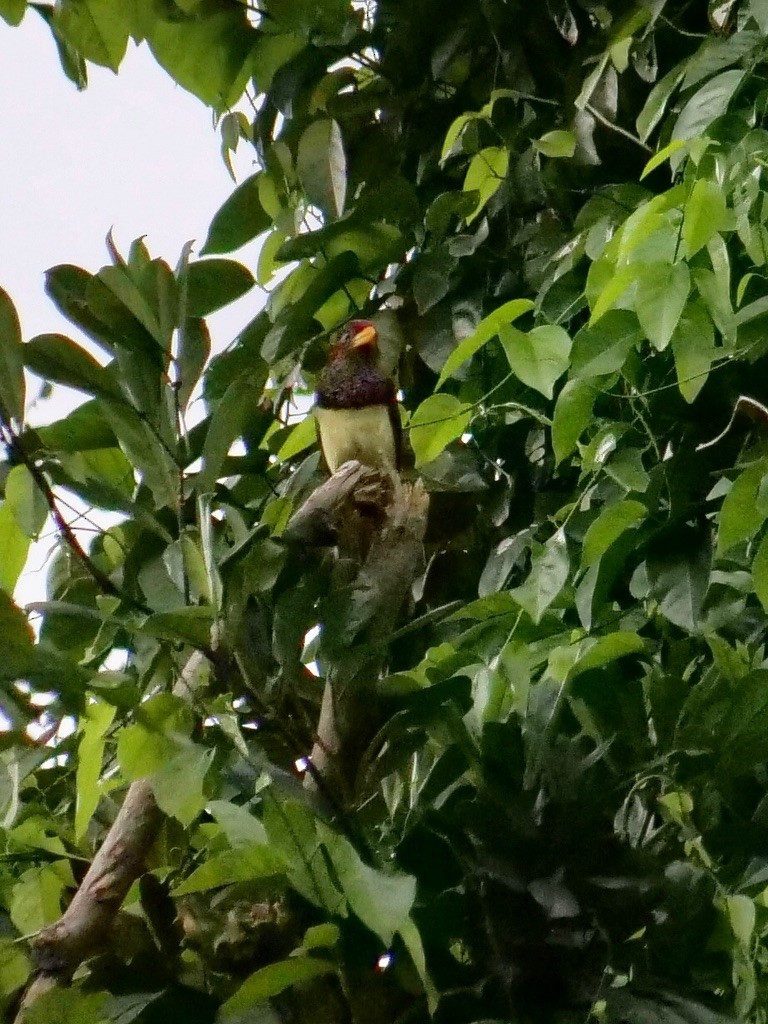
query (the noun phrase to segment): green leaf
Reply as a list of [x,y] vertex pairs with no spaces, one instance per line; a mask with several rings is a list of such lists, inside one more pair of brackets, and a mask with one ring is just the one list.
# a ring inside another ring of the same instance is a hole
[[130,29],[130,7],[121,0],[63,0],[55,5],[53,24],[62,37],[80,54],[86,59],[117,72],[126,51]]
[[388,946],[392,943],[395,935],[409,918],[416,896],[416,880],[413,876],[380,871],[366,865],[350,842],[318,821],[318,833],[331,861],[340,885],[352,910],[358,918]]
[[510,591],[510,595],[518,605],[526,611],[534,623],[539,623],[544,614],[561,592],[568,578],[570,567],[570,563],[564,533],[560,529],[543,545],[533,545],[530,572],[523,585]]
[[479,115],[474,112],[468,112],[460,115],[451,123],[445,137],[441,151],[440,162],[445,162],[450,152],[466,126],[470,122],[477,119]]
[[416,261],[412,285],[413,295],[419,315],[422,316],[448,294],[451,288],[451,276],[458,263],[457,259],[452,256],[444,244],[437,248],[429,250]]
[[754,901],[746,895],[737,894],[724,896],[725,911],[734,936],[743,947],[748,948],[754,932],[756,920],[756,909]]
[[176,5],[155,8],[142,26],[148,43],[156,59],[180,85],[196,95],[205,103],[223,112],[234,106],[242,94],[250,76],[253,50],[259,35],[249,24],[245,7],[239,4],[223,5],[216,0],[200,0],[192,14],[184,15]]
[[538,391],[550,400],[553,396],[555,383],[568,368],[572,342],[569,336],[563,328],[553,325],[544,325],[533,329],[527,333],[522,332],[511,326],[505,326],[499,329],[499,336],[511,370],[519,380]]
[[300,894],[330,915],[346,917],[348,912],[345,898],[334,883],[326,860],[321,851],[314,817],[306,805],[295,800],[279,800],[270,789],[265,802],[263,821],[271,846],[281,854],[287,867],[287,874],[291,884]]
[[241,297],[253,287],[255,281],[250,271],[240,263],[231,260],[212,258],[190,263],[187,270],[187,312],[189,316],[204,317]]
[[711,78],[691,97],[682,109],[672,132],[672,140],[694,138],[704,134],[713,121],[725,113],[734,94],[745,77],[746,72],[742,70],[728,70]]
[[347,183],[346,161],[340,127],[334,119],[322,119],[312,122],[305,130],[299,140],[296,169],[307,197],[329,217],[340,217],[344,210]]
[[264,378],[260,370],[255,372],[247,371],[232,382],[215,408],[208,427],[202,453],[203,467],[197,478],[196,485],[198,493],[204,493],[213,489],[221,469],[222,464],[235,440],[240,437],[247,421],[255,413],[260,397]]
[[645,648],[645,642],[637,633],[626,631],[617,631],[590,641],[585,644],[584,648],[568,674],[568,679],[572,680],[582,673],[603,667],[613,661],[642,652]]
[[665,146],[654,155],[646,164],[640,176],[640,180],[642,180],[671,156],[676,152],[686,146],[686,142],[682,140],[678,139]]
[[10,596],[14,590],[26,561],[30,543],[30,538],[23,533],[10,504],[5,500],[0,506],[0,587]]
[[410,440],[416,459],[417,466],[431,462],[454,440],[463,434],[471,416],[471,408],[461,402],[454,396],[443,394],[431,395],[419,405],[409,421]]
[[722,555],[736,545],[753,537],[762,526],[768,514],[768,502],[763,481],[768,473],[768,460],[761,459],[744,470],[735,480],[725,498],[720,512],[717,551]]
[[[159,363],[158,353],[149,341],[150,337],[163,352],[169,350],[172,331],[178,321],[178,303],[175,280],[169,266],[164,261],[151,259],[139,274],[119,265],[103,267],[95,277],[131,315],[149,337],[145,344],[143,336],[138,346],[133,344],[126,345],[126,339],[116,338],[121,343],[119,349],[145,349],[148,357]],[[93,302],[94,309],[98,309],[98,302]]]
[[659,351],[664,350],[669,343],[687,300],[690,290],[690,273],[685,262],[671,265],[659,263],[642,266],[637,282],[635,297],[635,307],[639,322],[652,345]]
[[24,379],[21,330],[16,310],[10,298],[4,290],[0,289],[0,402],[6,415],[20,423],[24,420],[25,383]]
[[61,899],[65,884],[62,876],[56,869],[55,865],[47,864],[40,867],[32,867],[22,873],[19,879],[12,887],[9,909],[11,919],[19,932],[24,935],[36,932],[57,920],[61,914]]
[[585,326],[575,336],[571,353],[571,373],[574,378],[585,379],[621,371],[632,348],[643,336],[636,317],[633,313],[622,310],[614,310],[606,313],[597,324]]
[[130,462],[140,473],[144,482],[151,493],[157,508],[168,506],[173,507],[178,499],[179,469],[171,455],[150,427],[142,421],[137,413],[126,405],[105,401],[102,405],[103,415],[118,439],[121,448]]
[[700,301],[687,304],[673,333],[671,344],[680,393],[687,402],[691,403],[695,400],[708,378],[709,372],[717,354],[715,343],[713,323],[706,309]]
[[88,701],[80,728],[81,737],[78,747],[76,782],[75,836],[78,843],[84,838],[100,797],[99,779],[101,775],[105,742],[105,735],[115,716],[116,708],[102,701]]
[[752,579],[755,592],[761,604],[766,612],[768,612],[768,534],[765,534],[761,540],[753,559],[752,566]]
[[554,130],[546,133],[533,143],[533,148],[545,156],[552,158],[569,158],[573,156],[576,148],[576,138],[573,132],[565,130]]
[[316,423],[315,419],[312,415],[308,415],[296,425],[292,427],[289,435],[276,454],[277,459],[282,462],[287,461],[315,444],[317,440]]
[[308,951],[316,949],[333,949],[338,943],[341,935],[339,927],[331,922],[310,926],[307,930],[302,941],[302,948]]
[[507,174],[509,159],[509,153],[507,149],[502,147],[487,147],[476,154],[471,161],[462,186],[464,192],[472,192],[477,191],[479,195],[477,204],[472,212],[466,218],[468,224],[475,219],[502,184]]
[[155,637],[188,643],[199,648],[209,646],[211,639],[211,630],[213,623],[213,613],[211,608],[206,606],[191,606],[180,608],[175,611],[159,612],[147,618],[141,628],[142,632]]
[[[702,267],[696,267],[693,271],[693,277],[697,288],[717,328],[726,342],[733,342],[736,337],[737,329],[737,320],[734,315],[730,299],[728,279],[722,273],[717,274]],[[746,311],[742,309],[740,316]]]
[[600,389],[595,382],[587,382],[579,380],[569,380],[560,392],[555,407],[552,424],[552,445],[556,463],[562,462],[575,448],[579,438],[591,421],[595,402]]
[[708,532],[689,528],[683,528],[669,531],[653,543],[646,564],[651,593],[658,603],[660,613],[674,624],[691,633],[699,632],[700,616],[709,581],[711,561],[711,552]]
[[181,699],[167,693],[157,693],[142,703],[137,715],[137,722],[120,730],[117,740],[117,757],[123,776],[132,781],[149,776],[173,756],[181,743],[187,742],[192,729],[192,719],[189,709]]
[[236,848],[250,848],[256,845],[267,843],[267,835],[263,825],[255,815],[246,807],[238,805],[226,800],[212,800],[207,805],[207,809],[221,827],[231,847]]
[[10,937],[0,938],[0,1005],[4,1005],[5,1001],[3,997],[10,996],[25,984],[32,970],[31,964],[24,950]]
[[646,506],[634,500],[625,500],[612,505],[608,505],[591,524],[584,537],[582,552],[582,568],[586,568],[598,561],[615,541],[626,531],[637,526],[649,514]]
[[230,252],[242,246],[268,229],[272,223],[272,219],[262,206],[259,197],[259,183],[264,174],[258,173],[248,178],[238,186],[216,213],[210,225],[205,243],[201,251],[203,255]]
[[629,264],[613,271],[604,287],[600,290],[593,303],[589,326],[593,326],[618,302],[622,299],[630,287],[634,285],[643,271],[642,265],[636,264]]
[[250,976],[220,1008],[217,1019],[223,1023],[232,1019],[241,1020],[246,1012],[266,1000],[277,996],[291,986],[335,971],[335,966],[332,962],[309,956],[301,956],[278,961],[260,969]]
[[13,513],[18,525],[24,534],[31,539],[37,538],[47,519],[49,512],[48,504],[45,496],[37,485],[28,469],[23,465],[16,465],[10,470],[5,483],[5,498]]
[[257,879],[272,878],[285,872],[285,862],[281,855],[267,845],[252,845],[226,850],[210,856],[183,881],[172,890],[174,898],[192,893],[201,892],[238,882],[249,883]]
[[170,758],[166,759],[150,776],[152,790],[158,805],[163,812],[177,819],[185,826],[189,826],[202,811],[206,802],[204,785],[205,777],[211,766],[216,751],[190,743],[182,746]]
[[23,347],[24,362],[29,369],[44,380],[55,382],[95,396],[102,396],[112,399],[122,399],[121,389],[108,370],[103,367],[87,351],[65,336],[58,334],[44,334],[35,337]]
[[643,142],[647,140],[663,116],[669,100],[685,74],[685,63],[676,66],[659,80],[650,92],[642,109],[636,120],[636,126],[639,136]]
[[12,26],[16,26],[20,24],[23,19],[27,6],[27,0],[0,0],[0,17],[8,24]]
[[534,303],[528,299],[515,299],[504,304],[482,319],[472,334],[462,340],[449,356],[442,369],[434,390],[439,390],[443,383],[465,362],[484,346],[488,341],[497,336],[502,327],[511,323],[525,313],[534,309]]
[[688,259],[692,258],[726,224],[726,202],[721,186],[707,179],[699,179],[695,184],[689,197],[685,204],[682,235],[687,251]]

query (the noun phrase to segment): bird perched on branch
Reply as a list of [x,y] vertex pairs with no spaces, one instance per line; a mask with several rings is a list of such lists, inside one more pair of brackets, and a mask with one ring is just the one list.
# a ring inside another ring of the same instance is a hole
[[390,473],[396,473],[400,466],[401,446],[401,426],[394,382],[378,366],[378,334],[372,322],[354,319],[343,329],[331,349],[328,363],[321,374],[316,393],[315,414],[321,450],[330,472],[335,473],[344,462],[355,459],[365,465]]

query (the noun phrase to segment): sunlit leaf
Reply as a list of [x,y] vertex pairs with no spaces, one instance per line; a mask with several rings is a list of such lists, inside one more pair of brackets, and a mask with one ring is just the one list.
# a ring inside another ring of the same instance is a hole
[[641,325],[652,345],[660,351],[667,347],[686,303],[690,290],[690,274],[686,263],[679,263],[671,265],[659,263],[643,266],[637,280],[637,289],[635,295],[635,309]]
[[463,183],[463,192],[478,192],[478,201],[474,210],[466,218],[468,223],[475,219],[502,184],[506,176],[509,162],[509,154],[506,148],[500,147],[488,147],[480,151],[472,158]]
[[694,185],[689,198],[685,205],[682,232],[689,260],[726,224],[726,203],[721,186],[707,179],[699,179]]
[[508,325],[499,329],[499,336],[511,370],[519,380],[551,399],[553,395],[555,383],[568,368],[571,345],[571,339],[563,328],[553,325],[538,326],[526,334]]
[[425,399],[412,415],[409,424],[409,437],[418,465],[430,462],[438,456],[450,443],[463,434],[471,416],[471,408],[461,402],[453,396],[445,394],[438,394]]

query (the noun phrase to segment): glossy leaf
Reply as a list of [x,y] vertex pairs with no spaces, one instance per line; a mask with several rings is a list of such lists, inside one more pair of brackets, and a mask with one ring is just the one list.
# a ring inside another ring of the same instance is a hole
[[462,435],[469,422],[472,410],[452,395],[438,394],[426,399],[414,412],[409,422],[409,439],[419,465],[431,462],[453,441]]
[[252,974],[228,1000],[222,1005],[219,1016],[222,1022],[242,1018],[243,1013],[272,997],[276,996],[296,984],[333,972],[335,966],[330,962],[315,957],[303,956],[274,962]]
[[244,9],[237,6],[222,6],[212,0],[203,0],[191,14],[178,15],[171,10],[154,12],[145,24],[146,39],[156,59],[178,83],[217,110],[224,110],[235,105],[247,83],[250,70],[250,59],[257,36],[250,28]]
[[571,345],[571,339],[563,329],[554,325],[546,325],[532,329],[527,334],[508,326],[500,328],[499,336],[511,370],[519,380],[538,391],[550,400],[553,396],[555,383],[568,368]]
[[18,523],[11,506],[6,500],[0,504],[0,588],[8,594],[12,594],[26,562],[30,542],[30,538],[24,534]]
[[600,390],[594,381],[569,380],[559,394],[555,407],[552,424],[552,446],[556,461],[560,463],[574,450],[580,437],[591,421],[595,402]]
[[54,23],[57,30],[75,50],[88,60],[117,72],[126,51],[130,28],[129,12],[121,0],[64,0],[55,7]]
[[463,183],[463,191],[468,192],[478,192],[478,201],[476,207],[467,217],[467,223],[471,223],[476,218],[499,188],[506,177],[509,161],[509,152],[503,147],[489,147],[480,151],[472,158]]
[[673,129],[672,139],[690,139],[703,134],[712,122],[726,111],[731,100],[744,79],[744,70],[729,70],[716,75],[695,92],[682,109]]
[[25,386],[23,370],[22,339],[18,316],[15,308],[8,294],[0,288],[0,401],[7,416],[21,423],[24,417]]
[[545,134],[534,143],[535,149],[543,155],[550,158],[569,158],[573,156],[576,146],[576,139],[572,131],[555,130]]
[[668,346],[690,292],[690,273],[685,262],[671,265],[661,264],[652,264],[644,267],[638,278],[635,299],[635,308],[640,324],[651,343],[657,350],[662,351]]
[[598,323],[584,327],[575,335],[571,356],[571,371],[574,377],[584,379],[621,371],[632,348],[643,336],[635,315],[627,311],[617,310],[607,312]]
[[259,197],[260,174],[254,174],[239,185],[217,212],[210,225],[207,237],[201,251],[203,255],[232,252],[268,229],[273,221],[262,207]]
[[673,333],[671,344],[680,392],[687,402],[693,403],[707,381],[709,372],[717,356],[712,320],[701,302],[687,304]]
[[193,317],[204,317],[241,297],[251,289],[255,282],[251,272],[241,264],[230,260],[212,258],[190,262],[187,272],[187,314]]
[[340,217],[344,210],[347,185],[346,161],[341,133],[338,123],[332,119],[323,119],[314,122],[307,127],[299,141],[297,159],[297,172],[309,200],[330,217]]
[[67,337],[57,334],[38,335],[24,346],[23,355],[26,366],[44,380],[54,381],[95,396],[102,396],[112,399],[122,399],[122,393],[120,387],[108,370],[85,350]]
[[768,500],[766,496],[763,481],[768,471],[768,464],[762,459],[742,471],[734,482],[724,500],[720,514],[718,541],[718,552],[723,553],[729,550],[737,544],[749,539],[757,533],[768,515]]
[[197,493],[203,493],[212,489],[220,472],[222,464],[232,444],[241,434],[248,419],[253,413],[258,402],[263,379],[260,373],[246,372],[232,382],[213,412],[202,449],[203,468],[196,481]]
[[582,552],[582,566],[587,567],[599,560],[613,543],[626,531],[639,525],[647,515],[647,507],[641,503],[633,500],[626,500],[606,507],[590,526],[584,537]]
[[77,776],[76,780],[77,798],[75,814],[75,834],[79,841],[85,836],[90,820],[96,809],[100,796],[99,786],[105,743],[105,735],[115,716],[115,707],[100,701],[89,703],[84,721],[81,725],[81,737],[78,747]]
[[685,243],[689,259],[695,255],[726,223],[726,204],[722,189],[717,183],[704,179],[699,179],[694,185],[690,197],[686,203],[682,231],[682,236]]

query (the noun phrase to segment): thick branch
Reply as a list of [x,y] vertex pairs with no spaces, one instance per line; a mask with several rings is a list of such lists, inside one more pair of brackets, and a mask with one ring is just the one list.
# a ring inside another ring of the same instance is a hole
[[292,517],[282,536],[283,540],[293,544],[311,547],[335,545],[344,531],[350,515],[381,510],[389,503],[393,485],[390,478],[353,460],[343,464],[333,476],[314,491]]
[[353,794],[359,761],[378,725],[377,685],[386,661],[389,643],[400,613],[422,560],[422,547],[428,508],[428,496],[421,484],[398,486],[381,529],[375,533],[364,561],[351,580],[338,580],[329,597],[329,611],[337,614],[343,609],[338,621],[324,623],[326,648],[331,666],[324,694],[312,761],[317,769],[328,774],[348,797]]
[[66,976],[82,961],[102,946],[112,926],[114,918],[134,880],[142,873],[147,853],[154,840],[162,820],[162,815],[155,801],[149,781],[144,779],[131,784],[122,806],[104,842],[98,851],[77,892],[62,917],[39,934],[33,944],[36,961],[43,972]]
[[[111,936],[116,916],[133,882],[143,874],[146,859],[163,821],[163,815],[157,805],[148,778],[132,782],[128,789],[123,804],[71,902],[60,919],[40,932],[33,941],[32,948],[39,973],[26,992],[15,1023],[24,1024],[29,1009],[44,993],[69,979],[82,961],[102,949]],[[195,651],[186,664],[174,686],[174,695],[190,700],[194,695],[196,673],[204,654]]]

